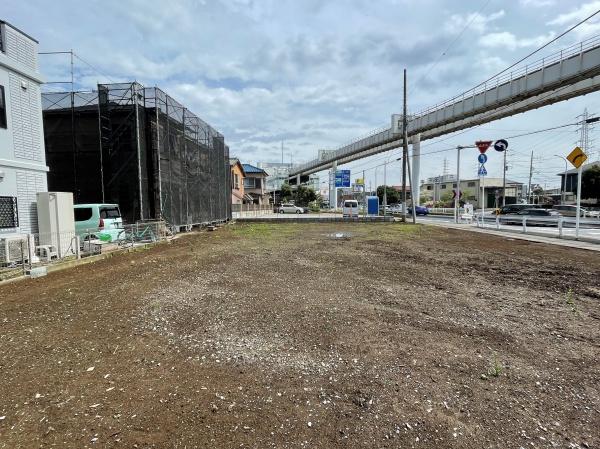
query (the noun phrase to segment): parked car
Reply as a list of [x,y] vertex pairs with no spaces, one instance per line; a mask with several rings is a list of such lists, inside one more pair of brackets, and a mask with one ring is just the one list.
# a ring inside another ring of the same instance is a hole
[[[571,217],[576,217],[577,213],[577,207],[573,205],[555,205],[552,209],[558,211],[561,215]],[[587,209],[583,208],[580,208],[580,217],[584,217],[587,213]]]
[[343,204],[342,211],[343,217],[358,217],[359,215],[358,201],[356,200],[345,200]]
[[497,214],[501,215],[512,214],[516,214],[522,210],[527,209],[537,208],[541,208],[541,205],[531,204],[509,204],[511,205],[506,205],[497,210]]
[[511,214],[506,217],[507,218],[501,222],[507,224],[522,224],[524,218],[526,218],[526,224],[532,226],[554,226],[557,224],[560,213],[552,209],[532,208],[520,210],[517,214]]
[[389,206],[385,206],[381,205],[379,208],[380,215],[381,214],[391,214],[392,212],[392,208]]
[[80,204],[74,205],[75,231],[82,239],[98,239],[108,241],[116,241],[123,230],[123,221],[118,204],[100,204]]
[[310,208],[308,207],[303,206],[301,207],[302,209],[304,214],[308,214],[310,212]]
[[285,203],[286,204],[282,204],[279,208],[278,211],[280,214],[289,213],[301,214],[304,213],[304,209],[293,204]]
[[[428,215],[429,211],[429,210],[427,207],[423,206],[416,206],[415,209],[415,214],[418,215],[424,215],[424,216]],[[412,214],[412,207],[408,207],[407,210],[407,214]]]

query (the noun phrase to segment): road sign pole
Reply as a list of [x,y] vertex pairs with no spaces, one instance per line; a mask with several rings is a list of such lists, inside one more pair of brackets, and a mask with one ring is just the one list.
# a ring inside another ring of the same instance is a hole
[[578,239],[579,237],[580,218],[581,204],[581,192],[582,176],[582,172],[583,164],[581,164],[578,169],[577,193],[577,197],[576,218],[576,225],[575,238]]
[[484,227],[485,221],[484,223],[485,203],[485,189],[484,182],[485,176],[482,175],[481,178],[482,193],[481,194],[481,212],[482,228]]
[[461,148],[459,145],[457,148],[457,163],[456,184],[457,184],[455,200],[455,223],[459,223],[460,196],[460,191],[461,193],[460,184],[460,152]]
[[502,197],[502,206],[506,206],[506,160],[507,150],[504,151],[503,172],[503,178]]

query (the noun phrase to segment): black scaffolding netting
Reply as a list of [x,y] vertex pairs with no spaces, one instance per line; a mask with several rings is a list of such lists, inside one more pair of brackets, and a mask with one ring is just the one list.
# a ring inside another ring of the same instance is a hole
[[126,221],[163,219],[177,227],[231,219],[229,169],[228,164],[229,152],[222,135],[175,100],[158,88],[145,88],[138,83],[100,84],[96,92],[43,93],[44,127],[47,160],[50,170],[48,178],[49,189],[53,191],[72,191],[76,203],[118,203]]

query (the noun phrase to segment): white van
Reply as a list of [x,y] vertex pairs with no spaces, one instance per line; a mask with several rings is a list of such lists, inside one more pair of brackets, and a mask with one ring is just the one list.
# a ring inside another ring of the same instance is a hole
[[345,200],[343,204],[342,213],[343,213],[343,217],[359,217],[358,202],[357,200]]

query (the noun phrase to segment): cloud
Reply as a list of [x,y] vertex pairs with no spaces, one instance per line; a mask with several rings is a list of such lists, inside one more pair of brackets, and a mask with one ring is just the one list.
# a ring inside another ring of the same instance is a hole
[[[548,22],[548,25],[563,25],[572,24],[585,18],[597,11],[600,10],[600,1],[594,1],[583,4],[577,8],[570,11],[570,12],[561,14],[552,20]],[[598,20],[597,17],[594,21]]]
[[531,7],[538,8],[551,6],[555,4],[556,4],[556,0],[520,0],[520,4],[525,7]]
[[479,33],[485,32],[489,25],[493,22],[504,17],[506,12],[503,9],[486,16],[479,13],[470,13],[465,15],[457,14],[452,14],[444,26],[445,30],[450,33],[458,33],[464,29],[468,25],[469,30]]
[[481,46],[491,48],[505,48],[510,50],[514,50],[518,48],[538,47],[546,43],[555,37],[556,33],[550,32],[545,35],[536,36],[532,38],[518,38],[512,33],[504,31],[506,32],[499,32],[487,34],[481,37],[479,41]]

